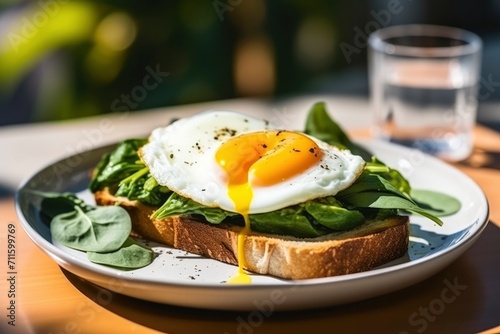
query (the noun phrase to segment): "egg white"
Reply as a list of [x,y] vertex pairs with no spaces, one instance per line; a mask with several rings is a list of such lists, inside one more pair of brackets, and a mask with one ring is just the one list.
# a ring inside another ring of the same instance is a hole
[[[210,207],[219,207],[228,211],[234,211],[234,202],[229,198],[225,172],[216,164],[215,153],[221,144],[231,137],[251,132],[275,129],[271,124],[263,120],[239,113],[227,111],[208,111],[177,121],[166,127],[155,129],[150,136],[149,141],[140,151],[141,157],[158,183],[183,196]],[[333,195],[351,185],[363,170],[365,164],[362,158],[352,154],[347,150],[341,150],[315,138],[311,137],[324,153],[318,164],[283,182],[265,187],[253,187],[253,196],[249,213],[262,213],[276,210],[313,199]]]

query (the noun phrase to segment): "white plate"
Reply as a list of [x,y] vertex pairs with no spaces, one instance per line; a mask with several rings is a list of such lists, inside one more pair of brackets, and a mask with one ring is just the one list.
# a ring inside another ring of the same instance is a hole
[[327,278],[291,281],[274,278],[269,276],[253,275],[253,283],[249,285],[229,285],[224,282],[235,273],[236,267],[156,244],[150,244],[159,255],[150,266],[136,270],[122,271],[89,262],[83,252],[75,251],[52,242],[48,226],[39,217],[40,199],[22,190],[29,189],[75,192],[91,202],[93,196],[86,190],[89,180],[89,172],[96,164],[103,153],[111,150],[109,146],[90,151],[62,160],[43,169],[27,179],[20,188],[16,196],[16,208],[21,224],[33,241],[63,268],[106,289],[126,295],[154,302],[198,308],[225,310],[289,310],[321,307],[352,302],[388,293],[411,285],[429,277],[448,265],[470,247],[486,226],[488,219],[488,203],[481,189],[468,177],[454,168],[434,158],[416,151],[381,142],[364,142],[363,144],[389,165],[398,169],[408,178],[414,188],[436,190],[454,195],[462,202],[462,208],[457,214],[443,218],[444,226],[440,227],[420,216],[411,216],[411,238],[407,255],[384,266],[367,272]]

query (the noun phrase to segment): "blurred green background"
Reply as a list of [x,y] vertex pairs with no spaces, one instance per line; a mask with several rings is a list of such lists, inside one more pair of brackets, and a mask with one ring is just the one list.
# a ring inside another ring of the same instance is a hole
[[[499,53],[500,1],[454,1],[368,0],[358,1],[256,0],[112,1],[39,0],[35,1],[0,0],[0,125],[75,118],[113,112],[138,111],[152,108],[205,101],[243,97],[277,98],[299,94],[315,93],[367,95],[365,35],[374,27],[407,23],[428,23],[452,25],[475,31],[485,40],[483,74],[500,84],[500,70],[496,64]],[[391,14],[388,10],[395,3],[401,11]],[[487,98],[494,99],[500,89],[495,89]]]

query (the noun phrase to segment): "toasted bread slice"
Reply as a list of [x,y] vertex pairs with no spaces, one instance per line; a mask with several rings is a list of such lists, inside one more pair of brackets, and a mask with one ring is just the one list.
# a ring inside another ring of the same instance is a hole
[[[370,221],[352,230],[334,233],[315,238],[299,238],[253,232],[245,237],[244,245],[245,253],[244,267],[249,271],[289,279],[301,279],[326,277],[366,271],[400,257],[407,252],[409,236],[409,218],[402,216],[395,216],[380,222]],[[149,218],[157,208],[121,197],[116,197],[105,189],[94,193],[97,205],[119,205],[126,209],[131,216],[134,235],[179,249],[231,264],[237,265],[237,239],[241,227],[228,224],[215,225],[183,217],[171,217],[159,220]]]

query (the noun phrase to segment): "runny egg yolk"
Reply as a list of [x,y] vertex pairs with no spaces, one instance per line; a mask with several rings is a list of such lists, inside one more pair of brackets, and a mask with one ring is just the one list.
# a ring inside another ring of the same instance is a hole
[[229,283],[250,283],[251,279],[244,271],[244,243],[245,237],[250,231],[249,211],[253,195],[252,187],[268,187],[283,182],[315,165],[321,158],[323,153],[315,142],[304,134],[287,131],[262,131],[241,135],[230,139],[220,146],[216,153],[216,161],[226,173],[229,197],[234,203],[235,211],[242,215],[245,221],[245,226],[238,236],[238,274],[231,279]]

